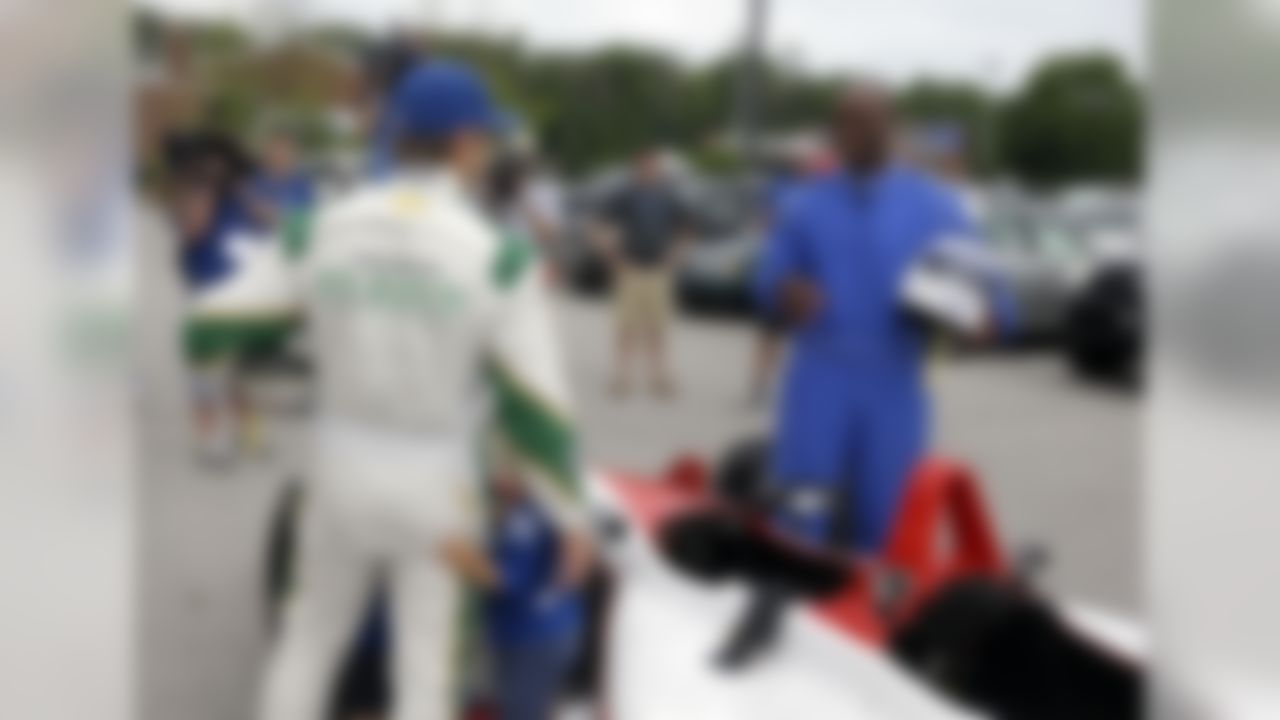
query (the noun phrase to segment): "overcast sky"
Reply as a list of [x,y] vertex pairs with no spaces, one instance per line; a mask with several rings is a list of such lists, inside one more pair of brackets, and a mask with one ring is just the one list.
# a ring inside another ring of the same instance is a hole
[[[1002,88],[1014,86],[1039,59],[1058,51],[1103,48],[1118,52],[1139,75],[1145,70],[1145,0],[772,0],[768,46],[773,54],[795,59],[812,69],[868,72],[897,83],[923,74],[974,79]],[[403,22],[425,23],[449,28],[488,29],[517,34],[535,46],[586,48],[620,40],[661,47],[697,63],[722,53],[742,40],[747,0],[141,0],[144,5],[181,13],[229,15],[262,23],[285,16],[310,21],[341,19],[379,30]]]

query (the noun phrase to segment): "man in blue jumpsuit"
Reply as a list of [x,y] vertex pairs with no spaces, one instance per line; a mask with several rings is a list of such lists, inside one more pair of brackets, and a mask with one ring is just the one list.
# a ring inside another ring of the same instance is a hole
[[850,545],[856,550],[875,551],[885,542],[908,475],[928,447],[929,406],[924,377],[928,337],[903,314],[899,291],[906,271],[940,240],[974,235],[955,194],[922,173],[895,163],[890,155],[896,125],[892,105],[885,92],[870,86],[851,89],[839,99],[832,134],[845,169],[792,192],[781,212],[757,273],[756,291],[767,312],[779,314],[793,329],[793,349],[778,413],[772,473],[781,490],[780,522],[784,530],[813,543]]
[[[896,116],[887,93],[873,86],[858,86],[844,92],[837,102],[831,131],[843,169],[792,190],[781,207],[756,274],[756,293],[765,311],[775,315],[791,329],[792,349],[777,414],[771,474],[776,523],[790,537],[816,545],[874,552],[885,543],[909,474],[926,451],[929,439],[929,402],[924,378],[927,338],[904,314],[899,295],[902,278],[915,261],[940,240],[973,234],[957,198],[942,185],[891,158]],[[773,641],[786,592],[766,589],[739,626],[719,659],[728,667],[740,666]]]

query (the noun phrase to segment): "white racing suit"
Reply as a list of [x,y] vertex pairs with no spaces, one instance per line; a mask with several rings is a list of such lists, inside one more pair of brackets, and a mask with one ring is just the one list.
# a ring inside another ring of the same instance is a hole
[[317,355],[318,407],[310,490],[304,516],[297,583],[288,602],[278,644],[270,660],[260,720],[322,720],[337,666],[364,612],[376,577],[386,578],[395,635],[393,665],[397,720],[450,720],[456,703],[462,581],[440,560],[440,542],[452,538],[481,538],[484,488],[481,452],[489,427],[498,426],[522,460],[526,480],[552,517],[564,525],[580,525],[574,435],[566,414],[567,387],[552,322],[550,293],[528,243],[505,239],[482,215],[457,180],[443,173],[406,175],[343,200],[321,216],[300,284]]

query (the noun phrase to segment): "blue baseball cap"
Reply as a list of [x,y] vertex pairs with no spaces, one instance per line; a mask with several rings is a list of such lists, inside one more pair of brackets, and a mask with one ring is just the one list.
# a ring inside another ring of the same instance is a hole
[[507,116],[494,100],[486,84],[477,73],[461,63],[436,59],[419,64],[404,76],[393,93],[391,111],[395,135],[400,138],[442,139],[467,129],[501,132],[508,126]]

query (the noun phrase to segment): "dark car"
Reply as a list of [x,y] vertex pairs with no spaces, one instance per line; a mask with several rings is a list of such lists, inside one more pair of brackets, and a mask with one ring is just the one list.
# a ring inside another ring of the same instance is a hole
[[751,280],[762,242],[764,230],[759,220],[759,198],[762,192],[751,179],[739,179],[704,185],[694,192],[694,219],[698,240],[685,258],[677,276],[677,292],[682,308],[696,312],[746,314],[752,312]]
[[1071,367],[1083,377],[1132,383],[1140,382],[1145,343],[1145,297],[1141,267],[1134,257],[1100,263],[1069,306],[1064,339],[1066,355]]
[[562,240],[558,245],[557,263],[570,288],[583,294],[593,294],[603,292],[609,288],[611,279],[607,264],[597,251],[590,237],[591,226],[600,215],[606,201],[624,180],[620,173],[611,173],[582,183],[571,189],[566,198],[566,223]]
[[682,307],[694,312],[721,313],[736,315],[750,314],[754,307],[751,289],[751,281],[762,241],[761,233],[748,230],[734,236],[701,243],[690,252],[681,268],[677,281],[678,294]]
[[1142,235],[1137,206],[1130,198],[1121,195],[1093,198],[1094,202],[1065,203],[1063,218],[1088,242],[1091,261],[1068,307],[1064,337],[1064,348],[1069,365],[1083,377],[1132,384],[1140,384],[1146,338],[1145,272],[1141,260]]

